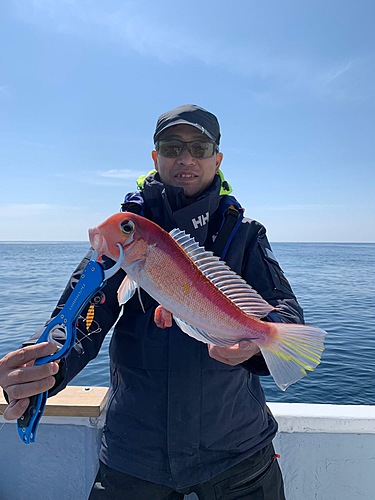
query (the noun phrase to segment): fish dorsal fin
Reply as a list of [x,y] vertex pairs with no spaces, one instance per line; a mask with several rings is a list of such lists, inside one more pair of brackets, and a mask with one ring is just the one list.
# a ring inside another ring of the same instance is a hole
[[205,276],[231,300],[247,314],[259,319],[264,317],[275,309],[269,304],[243,279],[233,271],[222,261],[210,251],[207,251],[196,242],[191,236],[186,234],[185,231],[176,228],[169,233],[177,243]]

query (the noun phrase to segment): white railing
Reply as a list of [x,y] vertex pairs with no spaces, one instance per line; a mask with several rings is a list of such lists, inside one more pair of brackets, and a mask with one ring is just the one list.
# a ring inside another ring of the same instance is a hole
[[305,404],[269,403],[269,407],[279,423],[279,431],[275,440],[275,450],[281,455],[280,464],[283,472],[287,500],[375,500],[375,406],[365,406]]
[[[270,403],[269,407],[279,423],[279,431],[274,441],[276,452],[281,455],[280,462],[284,477],[287,500],[375,500],[375,406],[312,405],[279,403]],[[98,453],[105,414],[104,407],[107,396],[107,388],[68,387],[65,391],[50,399],[38,430],[36,443],[28,445],[23,444],[18,436],[15,422],[7,422],[0,416],[0,500],[22,500],[33,497],[39,500],[86,500],[96,475],[98,463]],[[0,413],[4,412],[5,404],[0,395]],[[190,500],[196,495],[189,495]]]

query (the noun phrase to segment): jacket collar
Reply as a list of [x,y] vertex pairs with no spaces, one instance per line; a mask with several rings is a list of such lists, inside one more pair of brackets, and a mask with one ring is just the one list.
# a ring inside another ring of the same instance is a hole
[[194,238],[199,244],[204,245],[208,235],[208,227],[210,219],[219,206],[220,202],[221,178],[216,175],[210,187],[196,199],[193,203],[185,197],[183,188],[168,185],[161,182],[158,173],[153,173],[144,179],[142,194],[146,203],[152,214],[152,220],[168,231],[177,227],[183,230]]

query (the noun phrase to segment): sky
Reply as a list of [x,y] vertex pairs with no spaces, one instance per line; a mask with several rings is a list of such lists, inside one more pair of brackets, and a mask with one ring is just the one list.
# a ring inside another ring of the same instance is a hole
[[158,115],[181,104],[194,103],[218,115],[222,134],[223,172],[249,217],[265,224],[270,241],[310,242],[375,242],[375,56],[375,5],[372,0],[258,1],[249,0],[172,2],[168,1],[9,0],[0,4],[0,241],[87,241],[87,230],[118,211],[125,194],[136,189],[135,178],[152,170],[152,137]]

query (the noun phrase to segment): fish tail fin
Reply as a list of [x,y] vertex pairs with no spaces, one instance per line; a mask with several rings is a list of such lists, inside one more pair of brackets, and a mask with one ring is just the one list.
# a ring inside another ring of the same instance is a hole
[[292,384],[306,375],[308,371],[313,371],[320,362],[322,352],[324,351],[324,339],[326,332],[319,328],[305,325],[285,323],[273,323],[273,338],[271,343],[259,346],[269,370],[277,385],[284,391]]

